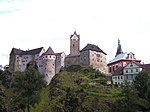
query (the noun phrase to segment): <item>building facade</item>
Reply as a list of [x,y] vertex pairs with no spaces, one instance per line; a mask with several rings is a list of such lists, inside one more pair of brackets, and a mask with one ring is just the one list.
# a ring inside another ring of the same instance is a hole
[[66,57],[65,62],[65,67],[68,67],[72,65],[79,65],[83,67],[87,67],[91,66],[95,69],[101,72],[106,73],[108,72],[107,64],[106,60],[106,56],[107,54],[101,50],[98,46],[91,44],[87,44],[80,52],[80,35],[78,35],[75,31],[74,34],[70,36],[70,54]]
[[141,73],[142,69],[141,65],[135,62],[136,61],[132,61],[127,65],[125,66],[123,70],[124,76],[124,80],[131,83],[134,82],[132,81],[136,79],[135,78],[139,73],[140,71]]
[[46,81],[48,85],[56,73],[60,73],[58,72],[65,67],[68,67],[72,65],[79,65],[83,67],[87,67],[92,66],[94,69],[104,73],[108,73],[108,71],[106,57],[107,54],[103,51],[97,46],[92,44],[87,44],[81,51],[80,48],[80,35],[77,34],[76,31],[70,37],[70,53],[67,57],[66,54],[64,52],[58,53],[54,53],[54,52],[51,47],[48,48],[46,52],[45,51],[43,47],[35,49],[24,51],[19,49],[13,48],[10,54],[9,65],[10,68],[14,71],[24,71],[26,68],[27,63],[28,63],[32,60],[36,61],[40,73],[44,75]]
[[[139,64],[134,61],[132,61],[129,63],[124,67],[120,67],[116,70],[115,71],[112,76],[112,80],[113,84],[122,85],[126,82],[128,82],[132,83],[135,79],[135,78],[139,73],[140,72],[146,69],[143,68],[148,65],[143,65]],[[150,69],[150,66],[149,67]]]
[[137,60],[135,57],[135,53],[134,55],[131,51],[130,53],[124,52],[123,51],[121,47],[120,40],[118,40],[118,46],[115,58],[113,60],[109,61],[108,65],[107,63],[109,73],[113,74],[115,70],[119,68],[120,67],[124,67],[129,63],[132,61],[134,61],[139,64],[141,63],[141,60]]
[[10,69],[11,69],[16,72],[16,71],[20,71],[22,72],[26,69],[26,65],[32,60],[36,61],[38,68],[40,73],[44,75],[44,79],[46,80],[47,84],[49,84],[54,75],[60,71],[64,66],[64,64],[65,56],[66,56],[64,52],[60,53],[54,53],[54,52],[51,47],[48,48],[46,52],[45,51],[43,47],[39,48],[31,50],[24,51],[19,49],[13,48],[10,54],[9,65]]

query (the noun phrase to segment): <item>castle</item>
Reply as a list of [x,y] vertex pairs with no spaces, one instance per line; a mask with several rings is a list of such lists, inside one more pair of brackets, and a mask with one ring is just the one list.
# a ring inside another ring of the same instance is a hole
[[77,34],[76,31],[70,37],[70,53],[67,57],[66,54],[64,52],[58,53],[54,53],[54,52],[50,46],[47,50],[46,52],[45,49],[43,47],[25,51],[20,49],[12,48],[10,55],[9,63],[9,67],[14,71],[24,71],[26,67],[27,63],[28,63],[32,60],[36,61],[37,64],[39,69],[39,72],[44,75],[45,81],[46,79],[47,84],[49,84],[54,75],[59,72],[62,68],[68,67],[72,65],[79,65],[83,67],[85,67],[92,66],[94,69],[104,73],[108,73],[108,71],[106,57],[107,54],[97,46],[92,44],[87,44],[81,51],[80,48],[80,35]]

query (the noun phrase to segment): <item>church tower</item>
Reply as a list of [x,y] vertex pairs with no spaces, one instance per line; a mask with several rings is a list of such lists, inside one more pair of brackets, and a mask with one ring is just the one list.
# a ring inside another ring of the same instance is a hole
[[75,56],[80,55],[80,35],[77,35],[76,30],[73,35],[70,36],[70,56]]
[[117,55],[118,55],[123,53],[120,42],[119,38],[118,41],[118,46],[116,54],[115,58]]

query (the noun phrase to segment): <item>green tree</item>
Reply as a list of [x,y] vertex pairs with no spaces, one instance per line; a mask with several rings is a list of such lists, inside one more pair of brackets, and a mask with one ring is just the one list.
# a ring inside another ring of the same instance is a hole
[[7,65],[6,67],[5,65],[4,70],[5,71],[1,71],[0,78],[1,82],[4,87],[9,88],[11,85],[11,83],[13,76],[12,72]]
[[64,100],[66,102],[64,104],[65,108],[65,112],[75,112],[76,109],[79,105],[79,99],[76,94],[74,90],[70,88],[67,88],[66,92],[66,96]]
[[135,88],[139,91],[139,96],[143,98],[148,98],[148,94],[150,87],[150,73],[145,71],[143,71],[138,74],[138,75],[135,79],[134,84]]
[[14,101],[15,96],[16,96],[15,92],[13,92],[13,89],[11,87],[11,82],[13,77],[12,72],[9,68],[9,66],[5,66],[4,69],[4,71],[1,71],[0,76],[0,109],[1,107],[0,111],[9,111],[7,112],[12,111],[14,111],[16,107],[17,107],[15,102]]
[[38,70],[38,68],[35,61],[32,61],[28,63],[26,69],[23,73],[17,74],[16,75],[14,78],[13,83],[13,88],[19,92],[20,92],[21,98],[19,103],[21,108],[22,108],[24,111],[26,107],[28,111],[29,112],[30,110],[30,105],[34,105],[39,100],[40,96],[39,97],[39,92],[42,88],[42,86],[43,88],[45,84],[46,86],[46,84],[43,78],[43,75],[40,74]]
[[120,99],[118,101],[117,99],[116,106],[117,110],[114,111],[123,112],[134,112],[139,111],[141,106],[143,107],[147,106],[146,104],[147,102],[143,99],[138,96],[138,92],[134,87],[134,86],[130,84],[127,82],[126,82],[124,87],[123,87],[122,91],[120,95]]
[[139,73],[135,79],[134,83],[133,83],[135,87],[139,92],[139,97],[140,97],[148,101],[149,103],[149,105],[147,109],[145,110],[150,110],[150,72],[143,71]]

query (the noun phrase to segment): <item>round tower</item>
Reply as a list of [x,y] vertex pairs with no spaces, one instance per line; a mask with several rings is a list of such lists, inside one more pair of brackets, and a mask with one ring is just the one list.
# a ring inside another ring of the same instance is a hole
[[43,64],[43,68],[44,78],[46,81],[48,85],[50,83],[52,79],[55,74],[55,64],[56,56],[54,52],[50,46],[47,51],[43,54],[42,58],[43,58],[42,62]]

